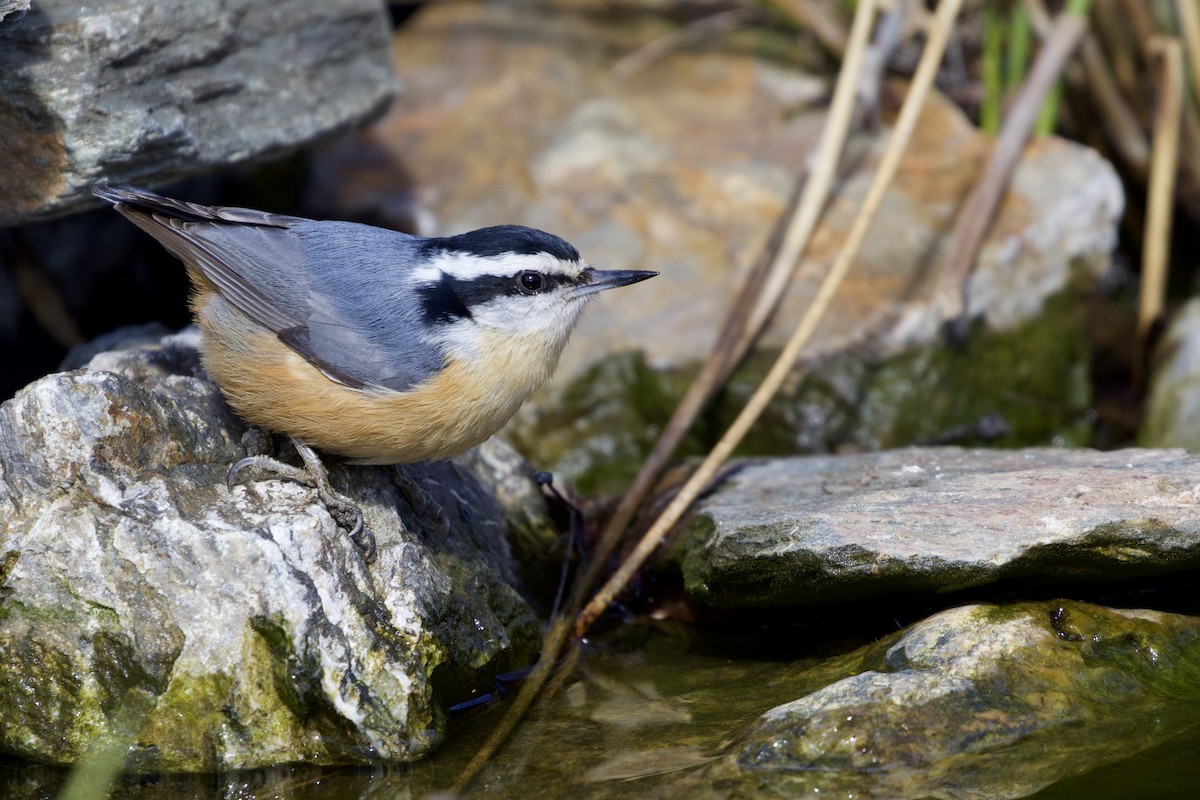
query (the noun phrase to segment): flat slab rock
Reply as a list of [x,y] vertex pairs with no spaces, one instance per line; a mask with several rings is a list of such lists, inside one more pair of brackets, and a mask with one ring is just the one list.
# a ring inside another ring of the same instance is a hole
[[718,607],[778,606],[866,599],[899,592],[949,592],[1014,578],[1057,586],[1076,581],[1114,580],[1200,567],[1200,456],[1177,450],[1134,449],[1112,452],[1055,449],[1009,450],[913,449],[859,455],[793,458],[747,465],[697,508],[682,561],[687,590],[695,598]]

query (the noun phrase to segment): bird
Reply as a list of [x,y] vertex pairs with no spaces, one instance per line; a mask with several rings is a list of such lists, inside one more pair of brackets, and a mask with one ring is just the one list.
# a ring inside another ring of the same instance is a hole
[[263,455],[247,456],[230,467],[227,483],[249,465],[311,485],[369,560],[375,555],[374,537],[363,525],[361,509],[333,489],[318,451],[360,464],[405,464],[449,459],[486,440],[506,423],[528,397],[548,380],[583,310],[599,292],[655,277],[654,270],[600,270],[587,263],[573,246],[558,236],[521,225],[499,225],[450,236],[426,237],[352,222],[315,220],[243,208],[196,204],[119,183],[92,190],[186,265],[192,287],[190,309],[201,333],[201,363],[235,411],[250,425],[290,437],[305,466],[301,469]]

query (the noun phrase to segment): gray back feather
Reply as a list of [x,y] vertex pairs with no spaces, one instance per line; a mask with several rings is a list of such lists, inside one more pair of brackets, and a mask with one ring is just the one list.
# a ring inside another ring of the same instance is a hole
[[177,201],[130,187],[107,187],[95,193],[120,205],[116,207],[178,257],[200,271],[233,306],[277,334],[281,340],[333,379],[354,387],[379,386],[403,392],[425,381],[444,366],[444,351],[425,339],[418,297],[406,289],[404,275],[410,269],[420,240],[405,234],[355,223],[315,221],[242,209],[203,206]]
[[417,254],[419,239],[397,232],[354,223],[305,221],[289,230],[299,244],[309,286],[306,326],[313,351],[321,358],[363,382],[403,391],[413,387],[439,372],[444,365],[444,351],[421,335],[425,329],[418,297],[411,289],[406,278]]

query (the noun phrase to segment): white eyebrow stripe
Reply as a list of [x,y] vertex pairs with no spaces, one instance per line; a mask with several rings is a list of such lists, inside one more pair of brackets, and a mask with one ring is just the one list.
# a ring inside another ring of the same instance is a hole
[[428,264],[413,270],[412,275],[415,281],[437,281],[443,272],[461,280],[466,280],[486,276],[509,276],[528,269],[565,274],[574,278],[581,273],[584,267],[581,261],[565,262],[548,253],[522,254],[510,253],[494,256],[478,256],[456,251],[440,251],[431,257]]

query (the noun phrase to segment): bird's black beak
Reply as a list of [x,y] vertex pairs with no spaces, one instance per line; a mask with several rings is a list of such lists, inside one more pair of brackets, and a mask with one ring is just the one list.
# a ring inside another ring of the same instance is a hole
[[629,270],[598,270],[588,266],[581,274],[581,281],[575,291],[576,296],[588,295],[608,289],[628,285],[648,279],[660,273],[653,271]]

